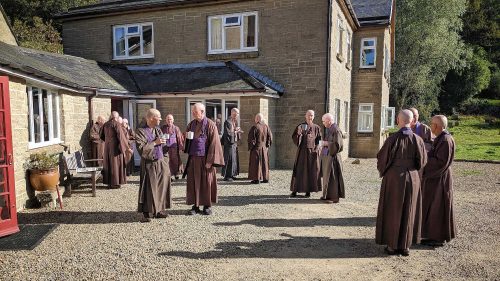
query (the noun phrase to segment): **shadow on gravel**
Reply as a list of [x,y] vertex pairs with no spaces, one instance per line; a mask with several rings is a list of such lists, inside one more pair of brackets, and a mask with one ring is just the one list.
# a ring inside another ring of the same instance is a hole
[[157,255],[162,256],[170,256],[187,258],[192,259],[209,259],[232,258],[255,258],[308,259],[358,258],[363,258],[384,257],[383,248],[375,243],[374,239],[331,239],[327,237],[304,237],[300,236],[294,237],[287,234],[280,234],[288,239],[276,240],[266,240],[255,243],[245,242],[230,242],[218,243],[215,249],[211,251],[198,253],[196,252],[178,251],[162,252]]
[[329,218],[307,219],[259,219],[243,220],[239,222],[226,222],[214,223],[214,225],[219,226],[229,226],[248,225],[252,225],[260,227],[303,227],[326,226],[363,226],[372,227],[376,225],[376,217],[352,217],[350,218]]
[[[19,224],[105,224],[128,223],[135,223],[139,221],[143,215],[134,211],[126,212],[89,212],[67,211],[48,211],[50,212],[36,213],[17,213]],[[172,216],[185,216],[188,210],[186,207],[186,210],[167,210],[167,213]]]
[[223,206],[243,206],[257,204],[325,204],[324,202],[318,199],[307,198],[303,197],[290,198],[289,195],[252,195],[248,196],[219,196],[219,201],[216,205]]

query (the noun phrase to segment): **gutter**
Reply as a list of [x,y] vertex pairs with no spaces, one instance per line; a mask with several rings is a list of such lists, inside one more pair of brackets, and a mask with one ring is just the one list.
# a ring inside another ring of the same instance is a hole
[[332,19],[332,5],[334,4],[331,2],[335,0],[329,0],[328,3],[329,7],[328,8],[328,18],[327,39],[327,58],[326,81],[325,102],[324,113],[328,113],[330,108],[329,104],[330,98],[331,92],[330,94],[331,70],[330,64],[331,56],[331,48],[332,50],[331,41]]

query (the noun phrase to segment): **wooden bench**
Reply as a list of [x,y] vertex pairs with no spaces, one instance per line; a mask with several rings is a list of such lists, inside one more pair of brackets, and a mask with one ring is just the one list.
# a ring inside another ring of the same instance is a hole
[[97,161],[101,161],[104,159],[85,159],[81,150],[73,153],[67,154],[63,154],[64,166],[65,169],[64,182],[66,189],[63,196],[70,197],[71,195],[73,185],[74,187],[84,182],[91,182],[92,186],[92,196],[95,197],[96,195],[96,182],[101,176],[102,166],[92,167],[87,167],[87,162],[93,162],[100,163]]

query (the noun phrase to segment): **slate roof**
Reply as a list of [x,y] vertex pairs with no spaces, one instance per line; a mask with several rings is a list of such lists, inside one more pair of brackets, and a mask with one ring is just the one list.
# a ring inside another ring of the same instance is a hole
[[201,63],[181,64],[170,64],[143,66],[129,66],[128,68],[142,94],[183,93],[226,93],[233,92],[237,93],[250,92],[264,92],[274,94],[282,94],[284,90],[283,86],[275,82],[242,64],[235,62],[205,62]]
[[180,6],[190,4],[199,4],[211,2],[219,2],[222,0],[117,0],[113,1],[105,1],[97,4],[77,7],[72,8],[65,12],[57,14],[55,18],[65,19],[64,18],[83,16],[90,16],[99,14],[103,14],[148,8],[152,8],[172,6]]
[[99,89],[105,91],[131,93],[138,91],[126,68],[113,66],[98,62],[77,57],[46,52],[10,45],[0,42],[0,66],[23,72],[24,73],[73,88],[80,90],[84,90]]
[[177,64],[137,66],[120,66],[102,63],[77,57],[46,52],[10,45],[0,42],[0,67],[20,72],[26,75],[50,81],[81,91],[98,90],[102,92],[126,94],[158,94],[181,93],[234,93],[257,92],[283,95],[284,87],[280,84],[239,62],[210,62],[187,64]]
[[392,4],[393,0],[350,0],[357,18],[361,25],[361,26],[374,25],[389,25],[391,17],[392,9]]

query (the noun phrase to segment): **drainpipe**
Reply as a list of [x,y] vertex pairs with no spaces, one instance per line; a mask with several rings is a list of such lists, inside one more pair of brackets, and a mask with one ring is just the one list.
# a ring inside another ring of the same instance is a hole
[[325,113],[328,113],[330,108],[329,109],[330,93],[330,83],[331,77],[330,79],[330,74],[331,68],[330,70],[331,50],[331,37],[332,21],[331,16],[332,18],[332,1],[334,0],[329,0],[328,3],[329,7],[328,8],[328,24],[327,33],[327,52],[326,75],[325,108]]
[[93,125],[93,119],[94,115],[93,108],[93,98],[97,96],[97,90],[93,90],[93,93],[89,96],[87,100],[88,100],[88,115],[90,127]]

